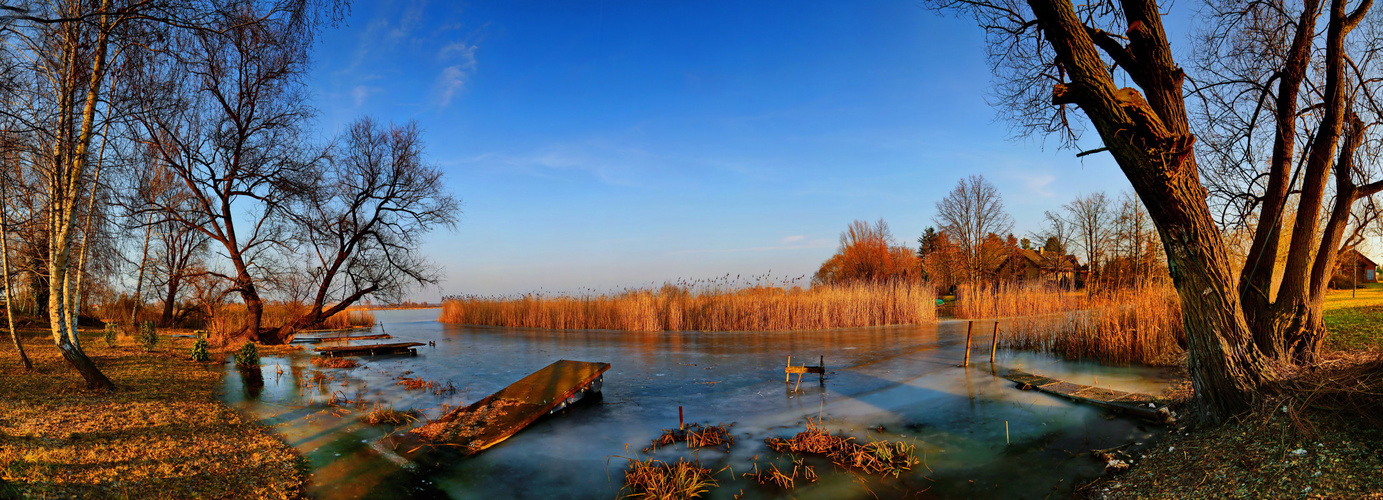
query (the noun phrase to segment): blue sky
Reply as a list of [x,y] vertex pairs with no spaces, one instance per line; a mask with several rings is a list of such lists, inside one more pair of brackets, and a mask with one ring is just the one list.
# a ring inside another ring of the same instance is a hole
[[428,153],[464,206],[457,229],[433,233],[423,250],[446,269],[441,288],[419,291],[417,298],[432,300],[443,294],[497,294],[637,286],[670,280],[735,275],[809,276],[835,250],[838,234],[854,219],[886,219],[899,241],[911,244],[931,222],[936,203],[965,175],[982,174],[999,188],[1021,236],[1041,226],[1042,214],[1085,192],[1127,190],[1128,184],[1105,154],[1079,159],[1041,138],[1014,138],[986,101],[990,78],[979,30],[970,22],[936,15],[916,2],[546,1],[356,3],[344,26],[323,33],[308,81],[324,135],[334,134],[363,114],[394,122],[417,121],[425,131]]

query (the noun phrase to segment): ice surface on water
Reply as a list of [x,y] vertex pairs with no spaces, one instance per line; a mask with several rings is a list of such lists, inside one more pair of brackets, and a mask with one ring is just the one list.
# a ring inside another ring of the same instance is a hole
[[[797,332],[733,333],[640,333],[593,331],[564,332],[455,326],[435,323],[436,310],[377,311],[387,331],[402,340],[436,341],[436,347],[419,347],[419,355],[358,358],[362,365],[349,369],[318,369],[307,363],[308,355],[264,359],[265,387],[252,397],[233,368],[228,367],[226,399],[271,424],[308,458],[314,469],[312,494],[324,498],[380,498],[420,496],[467,498],[614,498],[621,486],[625,457],[636,457],[662,429],[676,426],[679,405],[689,422],[732,423],[738,441],[730,453],[665,449],[654,453],[655,458],[696,457],[713,470],[728,466],[711,498],[730,498],[741,490],[750,498],[893,498],[924,490],[923,498],[977,497],[1040,498],[1054,492],[1066,497],[1074,482],[1099,475],[1104,465],[1080,452],[1153,439],[1162,432],[1122,418],[1106,420],[1099,411],[1035,392],[1020,391],[993,373],[987,359],[988,336],[977,336],[969,370],[957,367],[963,357],[965,323],[954,321],[936,325]],[[438,470],[405,470],[385,461],[369,448],[369,442],[387,432],[355,422],[361,412],[324,407],[331,395],[422,409],[429,418],[442,414],[442,406],[471,403],[559,359],[610,362],[601,398],[540,421],[479,456],[462,459]],[[786,492],[733,477],[751,470],[755,455],[762,466],[779,457],[763,444],[765,437],[789,437],[819,415],[828,427],[862,439],[904,439],[915,444],[927,461],[904,478],[864,481],[823,461],[809,458],[822,480]],[[999,351],[998,364],[1075,382],[1129,391],[1158,393],[1164,384],[1157,370],[1070,362],[1036,354]],[[816,365],[823,355],[828,373],[823,386],[814,374],[803,375],[800,387],[783,384],[783,367],[790,355],[794,364]],[[394,379],[410,370],[409,376],[455,385],[455,395],[405,390]],[[336,377],[320,386],[304,387],[315,371]]]

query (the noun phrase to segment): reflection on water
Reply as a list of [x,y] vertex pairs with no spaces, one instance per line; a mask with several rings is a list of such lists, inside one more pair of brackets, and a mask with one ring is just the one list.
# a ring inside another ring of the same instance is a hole
[[[1035,392],[1020,391],[994,374],[987,358],[988,335],[976,335],[971,368],[961,369],[966,324],[958,321],[936,325],[799,332],[737,333],[638,333],[595,331],[562,332],[454,326],[435,322],[436,310],[376,312],[388,333],[405,340],[436,343],[411,356],[361,357],[357,368],[320,369],[308,363],[309,354],[263,358],[262,387],[252,390],[229,363],[224,394],[228,402],[273,426],[308,459],[313,469],[312,495],[324,498],[614,498],[622,487],[622,467],[665,428],[676,426],[679,405],[690,422],[735,422],[736,444],[729,453],[663,448],[655,457],[694,456],[713,470],[728,466],[709,498],[837,498],[1035,498],[1068,496],[1074,483],[1099,475],[1103,466],[1080,452],[1154,439],[1162,430]],[[332,398],[385,403],[436,417],[450,407],[473,402],[559,359],[610,362],[602,398],[542,420],[482,454],[428,470],[401,469],[368,448],[387,430],[358,423],[361,410],[327,405]],[[911,474],[896,478],[864,478],[817,458],[808,458],[822,479],[787,492],[738,478],[755,461],[791,464],[762,444],[765,437],[789,437],[818,415],[828,427],[862,439],[903,439],[914,443],[926,461]],[[1167,383],[1158,370],[1068,362],[1037,354],[999,351],[997,364],[1076,382],[1129,391],[1158,393]],[[826,358],[826,381],[807,374],[798,389],[783,384],[783,367],[790,355],[796,364]],[[395,380],[402,375],[455,385],[456,392],[407,391]]]

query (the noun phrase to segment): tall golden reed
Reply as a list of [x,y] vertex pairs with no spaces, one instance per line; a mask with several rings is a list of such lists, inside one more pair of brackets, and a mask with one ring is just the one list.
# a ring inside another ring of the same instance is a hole
[[1074,358],[1083,358],[1122,364],[1171,365],[1181,360],[1185,335],[1181,317],[1180,303],[1175,288],[1168,283],[1150,283],[1127,288],[1100,290],[1092,293],[1072,292],[1033,285],[1009,285],[969,288],[958,298],[957,315],[968,318],[1010,318],[1001,334],[1002,345],[1010,347],[1055,353]]
[[935,296],[930,285],[923,283],[858,283],[812,287],[808,289],[760,286],[731,290],[716,288],[699,291],[687,286],[665,285],[661,288],[630,290],[615,294],[546,297],[532,294],[513,299],[474,297],[451,298],[444,301],[439,321],[460,324],[552,329],[600,329],[632,331],[761,331],[815,329],[928,323],[935,321]]
[[[295,319],[299,316],[308,312],[308,306],[302,303],[292,302],[271,301],[265,303],[261,326],[267,328],[276,328]],[[239,303],[223,305],[213,319],[213,324],[210,329],[222,332],[234,332],[239,331],[249,324],[249,315],[245,306]],[[313,328],[330,329],[339,329],[357,326],[371,326],[376,322],[372,311],[364,309],[353,309],[349,308],[328,318]]]

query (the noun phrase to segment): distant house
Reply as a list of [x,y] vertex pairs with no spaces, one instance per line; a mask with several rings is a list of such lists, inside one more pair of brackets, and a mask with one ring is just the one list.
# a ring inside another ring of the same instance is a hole
[[1005,278],[1021,280],[1042,281],[1070,286],[1083,284],[1087,270],[1086,266],[1081,265],[1075,256],[1048,252],[1040,248],[1036,250],[1018,249],[1005,260],[998,269],[998,275]]
[[1377,264],[1366,256],[1354,249],[1352,249],[1340,254],[1337,260],[1336,272],[1332,278],[1332,284],[1338,288],[1347,288],[1356,283],[1377,283]]

